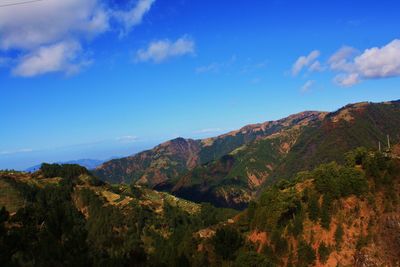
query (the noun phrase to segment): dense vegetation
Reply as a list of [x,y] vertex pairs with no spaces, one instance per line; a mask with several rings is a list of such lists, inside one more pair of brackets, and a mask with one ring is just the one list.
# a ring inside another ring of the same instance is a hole
[[[77,165],[43,164],[39,173],[28,179],[15,179],[8,171],[2,178],[12,185],[25,200],[23,206],[12,216],[3,206],[0,211],[0,266],[175,266],[183,266],[195,261],[196,241],[193,233],[201,229],[218,223],[234,215],[235,211],[218,209],[208,204],[200,205],[187,203],[188,207],[183,207],[187,202],[176,202],[172,196],[161,199],[157,198],[161,193],[153,193],[139,187],[121,187],[108,185],[100,182],[83,168]],[[112,206],[105,196],[107,194],[119,196]],[[129,199],[125,206],[119,205],[124,199]],[[152,197],[154,202],[148,202]],[[161,212],[154,210],[161,208]]]
[[[324,120],[305,128],[294,145],[290,152],[274,173],[272,178],[274,179],[282,177],[291,178],[299,171],[312,169],[322,163],[327,163],[333,161],[344,164],[344,159],[342,155],[348,151],[362,146],[371,149],[377,149],[378,141],[380,141],[383,148],[387,142],[387,134],[391,139],[393,144],[400,141],[400,101],[394,101],[389,103],[363,103],[345,106],[337,111],[328,114]],[[336,121],[336,117],[341,118]],[[347,116],[347,119],[341,117]]]
[[[318,254],[321,262],[326,261],[330,253],[334,250],[340,250],[344,231],[342,224],[337,224],[334,234],[336,247],[330,247],[321,242],[317,250],[313,249],[309,243],[303,238],[306,234],[303,228],[306,221],[313,222],[328,230],[332,228],[332,216],[338,213],[339,201],[351,196],[368,200],[374,208],[375,193],[383,191],[386,195],[385,204],[389,211],[399,204],[399,197],[394,186],[400,172],[398,162],[387,157],[381,153],[368,151],[364,148],[359,148],[346,154],[345,159],[346,165],[340,165],[335,162],[321,165],[309,172],[300,172],[293,181],[282,181],[264,191],[257,202],[251,203],[241,223],[252,231],[258,231],[267,232],[271,236],[269,245],[264,248],[265,255],[270,257],[268,261],[283,265],[282,256],[289,257],[298,266],[307,266],[314,263]],[[360,249],[371,241],[370,237],[361,236],[358,245]],[[287,240],[294,240],[297,244],[297,251],[293,250]],[[298,186],[304,187],[299,190]],[[359,213],[356,206],[355,210]]]
[[[367,200],[373,205],[375,192],[386,192],[385,206],[389,211],[400,202],[394,187],[395,179],[399,172],[398,163],[383,154],[359,148],[346,154],[343,166],[335,162],[320,165],[311,171],[300,172],[292,181],[283,180],[266,189],[257,200],[250,203],[248,209],[233,221],[225,223],[236,214],[232,211],[216,208],[209,204],[198,205],[182,202],[164,193],[159,193],[137,186],[114,186],[103,183],[80,166],[43,164],[42,169],[30,179],[13,179],[14,172],[3,172],[1,179],[13,187],[24,200],[24,205],[11,215],[4,207],[0,211],[0,266],[211,266],[273,266],[280,265],[309,266],[317,261],[326,262],[332,252],[341,250],[345,231],[343,223],[333,225],[332,218],[337,214],[340,201],[351,196]],[[316,248],[305,229],[311,223],[328,230],[334,227],[334,245],[321,242]],[[252,232],[266,232],[269,242],[264,244],[260,252],[246,236]],[[371,235],[361,235],[357,243],[359,250],[371,242]],[[206,237],[200,237],[199,230],[211,233]]]

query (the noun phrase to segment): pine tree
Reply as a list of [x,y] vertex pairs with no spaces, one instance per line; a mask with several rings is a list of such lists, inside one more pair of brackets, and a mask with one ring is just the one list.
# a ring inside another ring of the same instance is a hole
[[321,226],[325,228],[325,229],[329,229],[330,228],[331,216],[331,212],[332,198],[329,194],[325,194],[323,197],[323,200],[321,208]]
[[317,193],[315,192],[311,192],[309,198],[309,219],[315,222],[317,221],[320,213],[319,197]]
[[338,224],[338,225],[335,232],[335,238],[337,250],[340,250],[340,248],[343,238],[344,231],[342,225],[343,224]]

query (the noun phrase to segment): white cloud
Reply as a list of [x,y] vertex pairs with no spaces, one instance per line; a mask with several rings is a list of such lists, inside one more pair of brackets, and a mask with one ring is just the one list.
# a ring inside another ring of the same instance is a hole
[[301,88],[301,92],[304,93],[306,93],[310,91],[312,87],[315,83],[315,81],[313,80],[308,80]]
[[376,47],[371,48],[364,51],[360,56],[356,57],[354,61],[357,68],[361,75],[365,78],[371,79],[380,78],[392,77],[396,76],[400,76],[400,40],[396,39],[388,44],[380,48]]
[[146,49],[141,49],[137,51],[136,56],[137,61],[142,62],[151,61],[156,63],[160,63],[170,58],[175,57],[191,54],[193,54],[195,50],[195,44],[193,40],[186,36],[184,36],[173,42],[167,39],[151,42]]
[[138,138],[137,136],[127,135],[125,136],[123,136],[116,138],[117,141],[127,143],[131,142],[135,142],[139,139]]
[[107,30],[109,28],[107,10],[101,5],[100,0],[64,0],[60,1],[45,1],[33,3],[26,5],[19,5],[0,9],[0,46],[2,50],[17,49],[30,50],[40,46],[55,43],[70,38],[86,37],[89,38]]
[[49,0],[20,5],[10,6],[0,9],[0,51],[21,55],[12,61],[18,66],[11,66],[15,75],[30,77],[51,72],[62,72],[68,74],[78,71],[82,65],[86,64],[86,59],[79,58],[83,56],[84,44],[88,43],[95,37],[109,30],[111,26],[122,27],[127,31],[141,23],[144,15],[148,13],[155,0],[127,0],[133,3],[132,8],[127,11],[113,10],[108,6],[104,0]]
[[197,67],[195,70],[195,72],[199,74],[204,73],[217,73],[223,70],[233,66],[237,61],[237,57],[236,55],[232,55],[228,60],[221,62],[214,62],[207,65]]
[[219,71],[222,65],[218,63],[215,62],[208,65],[197,67],[195,70],[196,73],[204,73],[211,72],[215,73]]
[[[311,65],[312,66],[315,61],[320,55],[320,51],[316,50],[315,50],[311,52],[306,56],[303,56],[299,57],[293,65],[292,68],[292,75],[295,76],[299,74],[303,69]],[[316,66],[313,67],[316,68]]]
[[195,134],[199,134],[214,133],[224,131],[220,128],[205,128],[207,129],[202,129],[194,132]]
[[324,70],[325,68],[323,67],[319,61],[316,61],[312,63],[309,68],[309,71],[314,72],[319,72]]
[[343,46],[329,58],[328,63],[330,67],[332,70],[341,71],[351,71],[353,68],[353,66],[349,60],[359,53],[357,49],[347,46]]
[[82,60],[78,62],[75,62],[81,52],[81,48],[79,44],[75,42],[62,42],[53,45],[41,47],[28,54],[21,58],[17,66],[13,70],[13,74],[17,76],[30,77],[46,73],[55,72],[63,72],[68,74],[72,74],[78,72],[82,66],[86,65],[86,62]]
[[20,153],[26,153],[33,152],[33,149],[27,148],[22,148],[24,149],[10,150],[6,150],[0,151],[0,155],[8,155]]
[[351,74],[342,75],[344,74],[338,75],[333,80],[339,85],[345,87],[349,87],[354,85],[360,82],[360,78],[359,74],[355,73],[349,73]]
[[131,10],[127,11],[117,11],[113,13],[114,17],[118,20],[123,23],[125,32],[129,32],[130,29],[135,26],[141,23],[145,14],[149,12],[151,8],[155,1],[156,0],[139,0],[137,3]]
[[396,39],[382,47],[375,47],[367,49],[359,55],[355,56],[355,49],[348,47],[343,48],[333,55],[329,61],[332,70],[342,72],[334,78],[335,82],[343,86],[351,86],[367,79],[376,79],[394,77],[400,76],[400,39]]

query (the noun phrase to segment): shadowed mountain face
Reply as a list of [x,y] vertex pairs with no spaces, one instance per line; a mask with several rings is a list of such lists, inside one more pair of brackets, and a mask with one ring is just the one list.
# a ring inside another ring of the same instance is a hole
[[283,178],[291,179],[298,171],[311,169],[317,165],[335,160],[341,162],[343,153],[360,146],[377,148],[379,140],[384,148],[388,134],[394,143],[400,141],[400,101],[381,103],[360,103],[348,105],[332,113],[309,111],[296,114],[280,120],[245,126],[239,130],[216,137],[200,140],[178,138],[162,144],[151,150],[142,152],[130,157],[109,161],[97,168],[95,173],[106,181],[144,184],[157,189],[171,192],[176,195],[195,201],[208,201],[218,206],[244,208],[250,200],[254,198],[258,190],[265,185]]

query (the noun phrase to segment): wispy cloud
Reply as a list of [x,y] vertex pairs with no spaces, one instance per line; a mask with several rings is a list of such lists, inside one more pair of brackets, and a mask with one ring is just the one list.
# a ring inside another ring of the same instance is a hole
[[308,80],[301,88],[301,92],[304,93],[310,92],[311,89],[315,83],[315,81],[313,80]]
[[125,142],[127,143],[134,142],[138,141],[138,137],[137,136],[127,135],[125,136],[118,137],[115,139],[119,142]]
[[183,36],[175,41],[167,39],[155,41],[150,43],[147,48],[138,50],[136,54],[136,60],[139,62],[146,62],[148,61],[156,63],[160,63],[170,58],[182,56],[187,55],[194,54],[195,50],[195,43],[189,36]]
[[33,149],[27,148],[22,148],[24,149],[10,150],[6,150],[0,151],[0,155],[8,155],[22,153],[26,153],[33,152]]
[[204,128],[206,129],[202,129],[194,132],[196,134],[201,134],[214,133],[221,132],[224,130],[220,128]]
[[291,71],[293,76],[295,76],[299,74],[303,69],[309,67],[309,66],[313,66],[312,69],[310,68],[311,71],[317,69],[320,64],[319,65],[319,61],[318,64],[316,60],[320,55],[320,51],[316,50],[314,50],[305,56],[300,56],[292,66],[292,70]]
[[254,61],[250,59],[242,60],[238,59],[237,55],[232,55],[230,58],[224,61],[216,62],[212,62],[208,64],[200,66],[195,69],[195,72],[199,74],[208,73],[219,73],[224,72],[232,70],[234,66],[236,70],[239,74],[243,74],[252,73],[262,69],[266,67],[267,65],[266,61]]
[[139,0],[135,6],[131,9],[127,11],[117,11],[113,12],[113,16],[122,23],[124,27],[124,31],[120,33],[125,34],[129,32],[133,27],[138,25],[142,22],[143,18],[150,10],[152,6],[155,2],[155,0]]
[[208,65],[197,67],[195,70],[195,72],[201,74],[199,73],[204,73],[211,72],[215,73],[219,71],[223,65],[223,64],[215,62],[212,63]]
[[234,65],[237,61],[237,59],[236,55],[232,55],[228,60],[219,62],[213,62],[209,64],[197,67],[195,70],[195,72],[199,74],[206,73],[218,73],[224,70],[228,69]]

